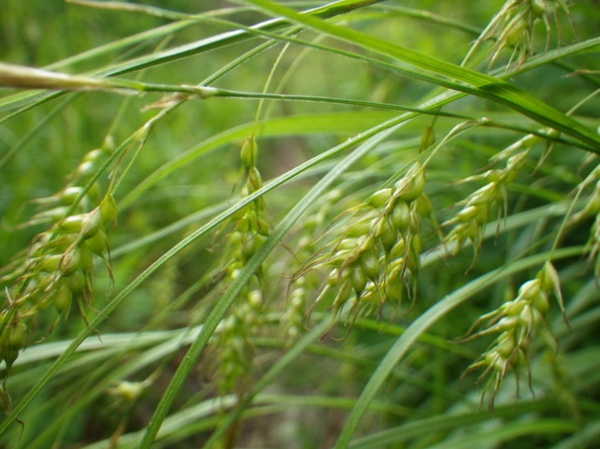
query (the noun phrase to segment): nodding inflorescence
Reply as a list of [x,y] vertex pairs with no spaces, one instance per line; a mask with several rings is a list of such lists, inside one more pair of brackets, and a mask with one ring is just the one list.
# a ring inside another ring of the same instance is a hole
[[[49,307],[54,308],[59,315],[66,317],[75,301],[84,320],[87,321],[85,311],[92,306],[93,296],[94,258],[104,260],[110,274],[110,259],[106,231],[116,218],[117,205],[111,191],[103,192],[97,181],[86,191],[84,187],[110,153],[110,148],[89,151],[72,175],[69,184],[53,196],[34,201],[45,208],[23,226],[46,223],[49,229],[36,235],[26,250],[15,257],[11,264],[0,271],[0,283],[4,285],[5,305],[0,314],[0,356],[10,368],[20,352],[40,331],[35,317]],[[57,320],[46,332],[52,332]]]

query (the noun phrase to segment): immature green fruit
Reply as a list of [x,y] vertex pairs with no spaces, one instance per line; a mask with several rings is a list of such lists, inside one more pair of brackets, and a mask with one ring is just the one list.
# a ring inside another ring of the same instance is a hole
[[104,254],[108,247],[107,238],[105,232],[100,228],[97,233],[92,236],[85,241],[85,244],[93,254],[100,255]]
[[80,293],[84,291],[86,284],[86,278],[83,270],[80,269],[75,271],[72,275],[68,277],[66,281],[68,286],[72,293]]
[[83,161],[86,162],[96,163],[103,155],[104,151],[100,149],[95,149],[90,151],[84,156]]
[[494,348],[496,352],[506,359],[509,359],[513,353],[515,349],[515,342],[513,332],[507,332],[509,333],[502,334],[497,345]]
[[425,129],[421,135],[420,140],[420,151],[422,151],[428,148],[434,144],[435,140],[435,135],[434,131],[433,126],[429,125]]
[[518,298],[528,301],[532,300],[540,294],[542,287],[542,283],[540,279],[536,279],[525,282],[519,289],[518,294]]
[[395,197],[408,202],[416,200],[423,192],[425,184],[425,174],[422,166],[419,164],[414,166],[410,173],[405,177],[401,179],[395,184],[394,193]]
[[410,210],[407,202],[402,200],[398,200],[394,206],[391,212],[391,221],[397,230],[401,231],[405,231],[409,227],[410,221]]
[[508,317],[514,317],[518,316],[521,312],[526,303],[525,301],[521,301],[513,300],[502,305],[500,309],[501,314]]
[[72,215],[65,218],[59,225],[61,230],[66,233],[71,233],[78,234],[81,232],[86,215],[87,214],[80,214],[78,215]]
[[240,156],[242,162],[245,166],[250,167],[254,166],[255,164],[257,153],[257,146],[255,138],[252,136],[245,140],[242,146]]
[[40,268],[43,271],[49,273],[55,272],[59,268],[61,260],[63,256],[59,254],[44,256],[41,263]]
[[23,321],[18,321],[7,328],[8,334],[7,342],[10,347],[16,349],[20,349],[24,347],[26,343],[27,327]]
[[70,205],[75,202],[78,197],[80,196],[84,189],[78,186],[71,186],[66,188],[60,192],[60,199],[63,204]]
[[352,267],[351,278],[352,285],[357,295],[361,295],[366,285],[367,281],[367,277],[365,273],[360,265],[356,265]]
[[93,237],[100,229],[102,224],[101,212],[99,208],[96,208],[91,211],[85,215],[82,225],[81,233],[83,238],[86,239]]
[[417,207],[416,205],[416,210],[418,215],[424,217],[432,217],[434,212],[434,208],[428,196],[422,193],[416,201]]
[[58,312],[60,313],[70,308],[71,303],[72,299],[72,292],[69,286],[65,283],[61,283],[52,295],[51,300]]
[[549,9],[548,2],[545,0],[534,0],[530,2],[530,3],[532,11],[536,17],[542,17],[545,15],[549,13]]
[[385,188],[377,191],[369,197],[368,201],[371,206],[375,208],[379,208],[383,207],[392,196],[392,188]]
[[397,232],[388,221],[386,218],[381,220],[377,229],[377,237],[382,246],[386,252],[390,251],[396,242],[398,237]]
[[533,307],[542,315],[544,315],[548,312],[550,307],[549,302],[548,296],[545,291],[541,291],[537,296],[533,298],[532,303]]
[[365,274],[370,280],[374,281],[378,279],[380,273],[380,269],[379,262],[378,258],[374,251],[368,249],[362,253],[360,257],[360,264]]
[[117,205],[115,200],[112,194],[108,193],[103,198],[99,206],[100,210],[101,222],[105,224],[113,223],[116,218],[117,214]]
[[504,40],[507,46],[514,46],[523,45],[528,39],[528,23],[524,20],[520,20],[514,21],[509,24],[509,29],[505,32],[504,36]]
[[66,252],[63,256],[60,262],[60,270],[63,276],[69,276],[75,272],[79,268],[81,264],[81,253],[79,248],[74,248]]
[[455,217],[457,221],[462,223],[466,223],[472,220],[478,215],[480,207],[475,207],[477,206],[469,205],[471,206],[467,206],[460,211],[459,211]]
[[350,237],[360,237],[368,234],[371,228],[371,220],[366,219],[362,219],[353,223],[348,227],[346,231],[345,236]]
[[406,244],[404,239],[399,239],[396,243],[392,248],[390,252],[390,259],[395,260],[405,256],[406,252]]
[[401,302],[404,296],[404,283],[402,282],[400,270],[395,270],[387,276],[385,280],[384,291],[388,299],[394,302],[399,303]]

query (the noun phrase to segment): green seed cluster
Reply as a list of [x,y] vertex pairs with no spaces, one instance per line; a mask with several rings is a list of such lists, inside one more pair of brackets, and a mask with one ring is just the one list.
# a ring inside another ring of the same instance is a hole
[[[529,362],[531,343],[537,329],[545,330],[547,336],[551,336],[547,318],[549,307],[549,296],[554,295],[562,306],[562,300],[557,272],[550,262],[546,262],[535,278],[526,282],[521,285],[515,298],[505,303],[497,309],[483,316],[475,323],[474,328],[485,322],[485,328],[467,339],[470,339],[489,334],[499,334],[487,351],[474,363],[470,366],[468,370],[481,369],[485,370],[479,379],[487,379],[485,388],[490,394],[489,404],[492,406],[496,394],[500,389],[507,374],[512,371],[517,376],[517,389],[519,385],[519,374],[524,368],[529,373]],[[547,338],[546,343],[554,350],[554,342],[553,338]]]
[[[223,391],[236,391],[242,395],[249,377],[253,350],[252,338],[260,326],[263,313],[264,300],[263,289],[263,272],[260,268],[241,292],[229,315],[220,325],[219,332],[215,334],[216,338],[215,344],[219,347],[219,383]],[[270,231],[270,226],[265,218],[266,212],[265,200],[261,197],[251,203],[237,213],[233,218],[233,228],[227,237],[227,254],[224,284],[229,284],[239,276],[242,269],[266,239]],[[249,137],[242,146],[241,159],[244,166],[246,178],[241,192],[242,196],[248,196],[263,186],[259,170],[255,166],[257,151],[257,145],[254,137]]]
[[505,166],[500,169],[491,169],[480,175],[470,177],[462,181],[484,180],[486,184],[471,194],[465,199],[457,204],[463,207],[450,219],[444,222],[442,226],[453,226],[451,230],[444,238],[444,243],[451,248],[452,255],[456,255],[463,247],[466,241],[470,241],[473,246],[476,256],[480,250],[484,235],[484,229],[493,210],[497,210],[497,219],[506,214],[507,200],[507,188],[514,180],[528,160],[528,156],[531,149],[540,139],[536,136],[528,135],[502,151],[493,158],[491,162],[505,161]]
[[534,53],[535,47],[535,23],[540,20],[544,23],[546,30],[546,48],[548,48],[551,38],[552,22],[556,23],[556,28],[560,31],[557,12],[560,8],[570,17],[568,6],[564,0],[509,0],[503,6],[500,13],[494,19],[491,24],[480,38],[480,40],[494,40],[490,65],[494,63],[502,51],[507,48],[512,50],[510,62],[516,57],[519,65],[523,64]]
[[594,272],[597,277],[600,273],[600,259],[598,256],[600,253],[600,165],[597,165],[591,172],[578,186],[578,191],[582,192],[594,184],[594,189],[589,195],[584,207],[570,218],[568,223],[571,225],[579,222],[584,219],[594,217],[594,222],[591,227],[590,233],[590,237],[586,246],[586,250],[589,254],[590,261],[596,259],[594,266]]
[[[310,270],[301,270],[293,276],[293,280],[290,284],[289,293],[285,311],[282,316],[281,323],[287,335],[288,342],[293,342],[303,333],[308,306],[309,298],[312,292],[318,289],[319,284],[318,277]],[[342,190],[335,189],[326,194],[316,206],[317,212],[306,219],[303,224],[300,240],[296,244],[294,250],[294,257],[299,261],[309,260],[317,250],[315,242],[322,234],[328,225],[327,217],[330,210],[341,198],[343,194]]]
[[335,294],[331,308],[337,313],[348,312],[347,316],[368,315],[379,311],[388,299],[399,304],[407,294],[413,299],[416,293],[417,277],[420,264],[420,254],[422,250],[420,231],[422,217],[433,218],[433,207],[424,192],[425,180],[424,166],[418,161],[408,171],[405,176],[395,183],[394,187],[384,188],[377,191],[359,209],[360,217],[348,227],[342,236],[332,243],[332,249],[314,264],[313,268],[326,268],[329,272],[328,278],[317,300],[323,298],[328,291],[333,290]]
[[[58,193],[38,202],[51,208],[37,216],[34,221],[38,223],[40,217],[52,222],[50,229],[37,235],[24,253],[18,255],[9,266],[2,269],[0,283],[4,285],[7,303],[0,313],[0,358],[10,367],[14,362],[20,349],[26,346],[30,335],[35,332],[33,316],[52,305],[60,314],[67,314],[74,299],[77,303],[85,320],[84,306],[91,302],[94,255],[100,256],[108,264],[108,246],[104,229],[116,218],[116,202],[110,193],[99,199],[99,187],[88,190],[82,200],[74,204],[84,192],[84,188],[80,186],[97,168],[104,150],[93,150],[86,155],[74,174],[71,184]],[[96,208],[89,206],[98,200]]]

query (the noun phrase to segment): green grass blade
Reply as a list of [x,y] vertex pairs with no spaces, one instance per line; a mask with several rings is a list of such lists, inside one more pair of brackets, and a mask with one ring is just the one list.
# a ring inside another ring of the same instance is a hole
[[283,5],[266,0],[243,0],[244,3],[255,5],[273,15],[280,17],[285,17],[290,20],[372,51],[392,58],[449,79],[463,82],[466,86],[470,87],[469,92],[505,105],[529,117],[542,124],[558,130],[584,142],[600,152],[600,139],[595,132],[568,116],[564,114],[525,91],[499,78],[488,75],[419,53],[404,47],[399,46],[364,33],[328,22],[318,17],[305,15]]
[[[360,141],[370,138],[341,161],[324,177],[299,201],[279,224],[253,257],[249,261],[221,298],[208,317],[198,338],[192,345],[178,368],[160,401],[148,426],[141,445],[141,449],[149,449],[153,442],[173,402],[181,387],[207,345],[211,335],[221,321],[230,305],[234,302],[242,288],[246,285],[250,278],[304,211],[309,208],[311,204],[323,194],[326,190],[347,168],[395,130],[397,126],[389,126],[382,128],[378,127],[370,133],[360,137]],[[333,149],[337,152],[341,148],[348,148],[355,142],[347,142]]]
[[[347,420],[334,448],[339,449],[349,447],[350,441],[370,403],[384,384],[389,374],[400,362],[406,355],[420,336],[439,319],[443,317],[451,310],[469,299],[476,293],[491,285],[499,280],[519,271],[544,263],[550,255],[545,253],[531,256],[504,267],[492,271],[472,281],[443,298],[419,317],[408,327],[406,331],[393,345],[368,381]],[[559,259],[575,256],[581,253],[581,247],[563,249],[554,253],[554,258]]]

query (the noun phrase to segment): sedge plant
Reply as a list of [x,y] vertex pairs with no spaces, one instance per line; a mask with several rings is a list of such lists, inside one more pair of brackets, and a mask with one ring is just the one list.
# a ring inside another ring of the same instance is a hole
[[410,6],[394,0],[184,2],[147,4],[85,0],[9,2],[0,18],[4,43],[0,73],[0,199],[0,276],[1,444],[6,447],[49,448],[212,448],[273,447],[306,448],[593,447],[600,436],[597,368],[600,254],[600,144],[597,9],[593,1],[513,0],[490,2],[421,2]]

